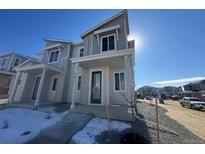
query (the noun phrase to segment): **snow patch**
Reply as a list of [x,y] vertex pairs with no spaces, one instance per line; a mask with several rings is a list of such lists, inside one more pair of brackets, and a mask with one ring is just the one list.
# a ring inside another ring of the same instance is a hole
[[[96,118],[94,118],[80,131],[73,136],[71,140],[75,143],[80,144],[89,144],[98,143],[95,141],[95,137],[105,131],[108,130],[108,123],[106,119]],[[128,128],[131,128],[131,125],[129,123],[117,121],[111,121],[111,126],[113,131],[114,130],[120,132]]]
[[[41,129],[49,126],[52,125],[61,120],[61,119],[66,113],[67,112],[61,113],[57,113],[54,111],[54,107],[46,107],[45,106],[44,111],[35,110],[35,111],[27,109],[19,108],[9,108],[2,110],[0,110],[0,143],[6,143],[4,144],[14,143],[12,144],[19,143],[24,143],[35,137],[39,132]],[[1,129],[4,124],[5,120],[9,121],[8,122],[8,128],[2,129]],[[51,119],[46,119],[46,117],[48,113],[46,113],[48,110],[51,114]],[[21,136],[22,133],[28,132],[28,131],[32,132],[30,134]]]

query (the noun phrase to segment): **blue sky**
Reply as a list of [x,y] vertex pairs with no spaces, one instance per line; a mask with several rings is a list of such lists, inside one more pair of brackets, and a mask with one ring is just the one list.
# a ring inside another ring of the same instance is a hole
[[[183,82],[201,79],[205,76],[205,59],[204,61],[205,53],[205,10],[128,10],[129,18],[131,38],[137,39],[136,56],[135,79],[138,87],[145,85],[153,85],[157,86],[168,85],[178,85]],[[0,27],[0,54],[10,51],[16,51],[27,55],[34,56],[38,52],[42,50],[44,46],[43,38],[47,37],[71,40],[79,43],[81,34],[99,23],[119,12],[121,10],[0,10],[0,18],[1,22]]]

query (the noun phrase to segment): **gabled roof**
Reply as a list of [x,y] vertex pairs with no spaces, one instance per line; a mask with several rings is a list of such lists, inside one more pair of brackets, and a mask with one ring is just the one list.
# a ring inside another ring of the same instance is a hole
[[58,42],[65,43],[71,43],[71,41],[67,40],[59,39],[45,38],[44,37],[44,41]]
[[128,18],[127,10],[124,10],[122,11],[108,19],[94,27],[82,34],[81,37],[82,38],[86,35],[90,33],[101,26],[113,20],[121,15],[123,15],[124,14],[126,18],[126,22],[127,26],[126,25],[127,29],[127,34],[129,34]]
[[34,58],[29,58],[29,59],[25,61],[16,67],[16,69],[17,69],[29,62],[33,62],[38,64],[42,63],[41,62]]
[[14,54],[18,56],[20,56],[26,58],[32,58],[30,57],[20,53],[12,52],[7,53],[2,55],[0,55],[0,57],[3,57],[8,56]]

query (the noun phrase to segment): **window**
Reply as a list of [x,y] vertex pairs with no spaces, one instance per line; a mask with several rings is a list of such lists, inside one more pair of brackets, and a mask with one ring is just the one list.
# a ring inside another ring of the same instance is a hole
[[50,52],[49,63],[54,63],[58,61],[59,55],[59,51],[52,51]]
[[114,84],[115,82],[115,91],[124,91],[125,89],[125,74],[123,73],[115,73],[114,76],[115,80]]
[[77,89],[79,92],[81,85],[81,76],[78,76],[78,82]]
[[80,48],[79,55],[79,57],[83,57],[84,55],[84,48]]
[[20,58],[16,57],[13,64],[14,67],[18,66],[20,62]]
[[57,82],[57,78],[54,78],[53,81],[52,87],[52,91],[56,91]]
[[113,35],[109,35],[111,36],[102,37],[102,49],[103,53],[105,51],[115,50],[115,36]]
[[4,58],[2,61],[1,66],[6,66],[7,60],[7,58]]

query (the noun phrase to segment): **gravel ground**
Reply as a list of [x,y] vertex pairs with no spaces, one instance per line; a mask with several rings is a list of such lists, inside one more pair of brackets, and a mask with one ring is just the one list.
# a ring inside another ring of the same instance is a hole
[[[185,144],[201,143],[205,144],[205,141],[201,139],[186,129],[185,127],[174,120],[169,118],[166,114],[167,110],[161,107],[158,107],[159,115],[159,125],[163,127],[160,127],[160,143],[170,144],[174,143],[176,144],[180,144],[187,143]],[[155,108],[156,107],[151,104],[144,102],[142,102],[138,104],[138,111],[137,115],[139,118],[144,120],[137,120],[137,121],[136,125],[138,134],[143,134],[142,136],[144,137],[152,143],[157,143],[157,133],[156,126],[151,123],[150,123],[146,121],[156,122],[156,112]]]

